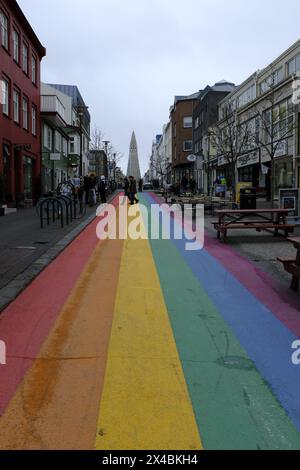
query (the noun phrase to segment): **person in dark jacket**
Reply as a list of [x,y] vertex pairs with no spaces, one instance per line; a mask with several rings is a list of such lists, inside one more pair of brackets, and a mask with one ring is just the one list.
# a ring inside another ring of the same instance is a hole
[[130,205],[134,205],[134,204],[139,202],[139,201],[136,196],[137,192],[137,186],[136,181],[133,176],[130,176],[129,179],[129,195]]
[[197,186],[197,184],[194,178],[192,176],[190,179],[190,189],[193,194],[195,194]]
[[182,177],[181,184],[183,192],[187,192],[187,188],[189,183],[187,178],[185,175]]
[[101,178],[98,187],[99,192],[101,200],[101,203],[104,204],[107,202],[106,195],[106,181],[105,176],[101,176]]
[[124,190],[125,196],[128,196],[129,194],[129,182],[128,178],[125,178],[124,181]]

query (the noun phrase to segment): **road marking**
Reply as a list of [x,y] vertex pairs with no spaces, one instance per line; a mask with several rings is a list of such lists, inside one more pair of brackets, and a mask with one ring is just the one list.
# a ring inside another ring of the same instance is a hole
[[96,449],[115,450],[162,450],[202,449],[202,445],[172,331],[148,240],[126,240],[124,245],[107,366],[99,417],[96,441]]

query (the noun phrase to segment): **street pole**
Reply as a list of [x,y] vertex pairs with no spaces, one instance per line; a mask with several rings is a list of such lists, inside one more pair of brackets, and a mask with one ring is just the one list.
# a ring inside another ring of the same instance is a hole
[[110,180],[110,163],[108,157],[108,144],[111,142],[109,141],[103,141],[103,142],[105,146],[105,151],[107,160],[108,170],[108,180]]
[[82,177],[83,175],[83,144],[82,139],[83,135],[82,128],[82,113],[79,113],[80,121],[80,167],[79,176]]

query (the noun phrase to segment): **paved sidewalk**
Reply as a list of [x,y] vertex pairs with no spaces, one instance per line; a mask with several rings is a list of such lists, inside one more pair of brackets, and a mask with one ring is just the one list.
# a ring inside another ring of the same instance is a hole
[[76,220],[62,228],[59,221],[50,224],[42,229],[40,227],[40,221],[35,209],[20,210],[15,214],[0,218],[0,312],[13,300],[17,297],[20,293],[52,260],[95,218],[96,212],[96,206],[92,208],[87,207],[86,215],[83,218]]
[[[292,277],[285,271],[281,263],[277,261],[277,256],[287,257],[291,257],[295,256],[296,252],[292,244],[283,237],[279,235],[275,237],[272,232],[263,231],[259,233],[254,230],[233,230],[228,232],[228,238],[226,244],[234,249],[254,263],[264,271],[273,276],[286,287],[288,288]],[[205,223],[205,227],[208,233],[213,237],[217,238],[217,234],[211,223],[217,217],[206,217]],[[300,227],[298,227],[291,236],[300,236]]]

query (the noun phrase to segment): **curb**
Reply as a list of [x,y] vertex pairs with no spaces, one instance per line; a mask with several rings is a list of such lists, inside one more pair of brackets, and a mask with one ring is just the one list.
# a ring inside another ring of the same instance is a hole
[[[55,259],[63,252],[65,248],[71,244],[83,230],[95,220],[96,216],[96,210],[94,214],[88,217],[85,221],[80,224],[67,235],[58,242],[27,268],[23,272],[19,274],[4,287],[0,291],[0,316],[9,304],[13,302],[34,279]],[[112,201],[116,195],[115,192],[108,200],[108,202]]]

